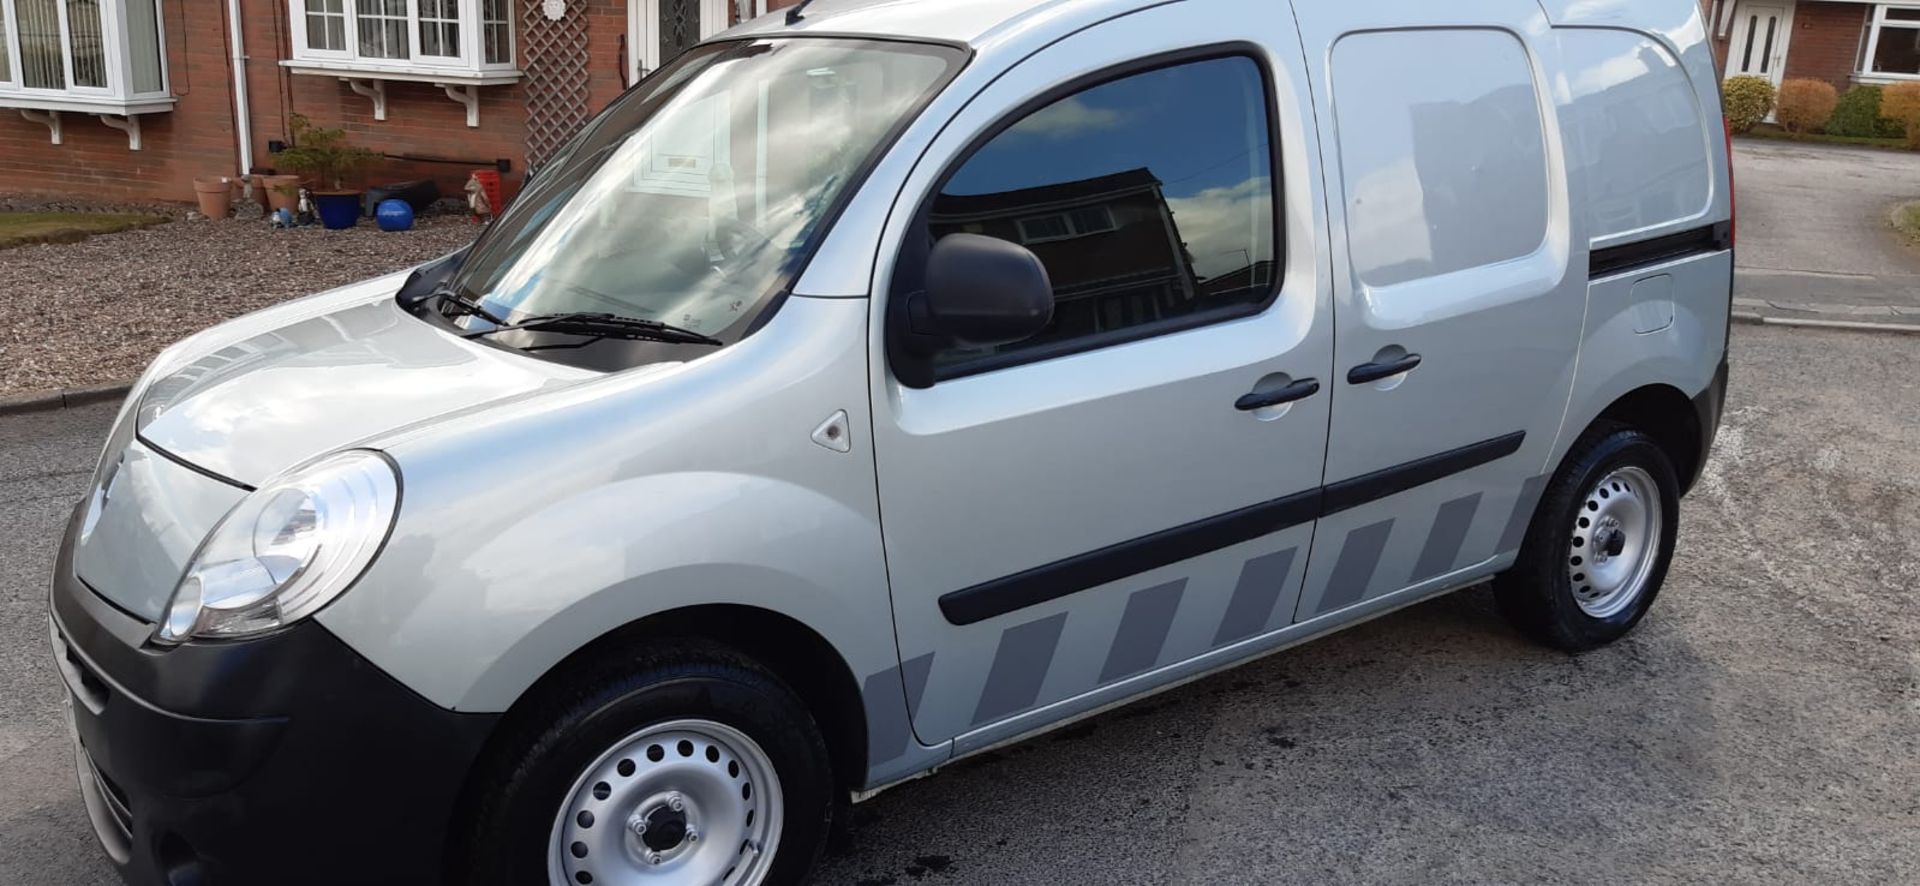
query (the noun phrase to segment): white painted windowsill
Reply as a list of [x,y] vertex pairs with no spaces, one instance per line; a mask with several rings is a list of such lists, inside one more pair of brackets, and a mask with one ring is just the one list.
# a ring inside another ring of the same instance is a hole
[[169,95],[132,98],[70,94],[0,90],[0,108],[45,111],[54,111],[128,116],[172,111],[176,99]]
[[416,64],[384,64],[358,60],[291,59],[279,61],[279,65],[294,74],[343,78],[416,82],[470,86],[508,85],[517,82],[525,76],[518,70],[474,70],[469,68],[441,67]]

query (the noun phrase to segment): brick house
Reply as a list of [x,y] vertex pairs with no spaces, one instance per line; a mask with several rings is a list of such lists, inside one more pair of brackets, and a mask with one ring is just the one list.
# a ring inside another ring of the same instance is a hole
[[1786,79],[1811,78],[1829,81],[1842,92],[1856,84],[1886,84],[1920,79],[1920,0],[1881,2],[1858,0],[1700,0],[1725,76],[1751,75],[1768,77],[1776,86]]
[[194,177],[270,169],[296,112],[322,126],[344,128],[354,143],[385,155],[367,177],[376,182],[431,177],[454,196],[472,168],[505,167],[509,192],[526,171],[641,74],[734,22],[799,0],[0,0],[0,192],[76,194],[101,199],[192,200]]

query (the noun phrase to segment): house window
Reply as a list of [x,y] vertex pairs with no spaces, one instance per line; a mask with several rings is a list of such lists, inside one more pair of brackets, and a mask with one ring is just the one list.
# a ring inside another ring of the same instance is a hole
[[166,82],[158,0],[0,0],[0,106],[120,114],[164,109],[172,103]]
[[306,0],[306,30],[308,45],[313,49],[331,52],[346,52],[346,0]]
[[419,37],[419,50],[421,55],[441,57],[460,57],[458,0],[418,0],[420,12]]
[[421,78],[446,76],[448,82],[475,81],[486,83],[493,74],[511,74],[514,61],[511,0],[288,0],[293,7],[294,51],[287,65],[305,73],[364,71],[373,75],[389,73],[404,79],[417,71]]
[[482,0],[482,24],[484,44],[484,64],[510,64],[512,60],[512,48],[510,24],[510,0]]
[[383,59],[408,59],[408,0],[356,0],[356,22],[359,52],[362,56]]
[[1894,78],[1920,78],[1920,8],[1904,8],[1881,5],[1875,7],[1865,53],[1864,75]]
[[1021,242],[1028,244],[1048,242],[1114,231],[1116,227],[1110,207],[1102,205],[1077,208],[1070,211],[1023,219],[1019,222]]

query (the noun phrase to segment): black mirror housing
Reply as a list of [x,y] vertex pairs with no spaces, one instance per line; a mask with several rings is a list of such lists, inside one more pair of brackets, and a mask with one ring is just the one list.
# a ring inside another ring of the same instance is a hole
[[963,347],[985,347],[1021,341],[1041,332],[1051,320],[1054,307],[1053,289],[1044,265],[1029,249],[1009,241],[975,234],[955,233],[939,239],[928,258],[925,297],[928,317],[938,334]]
[[933,357],[949,347],[986,347],[1020,341],[1039,333],[1051,322],[1055,299],[1045,265],[1028,249],[1003,239],[955,232],[938,240],[929,251],[921,253],[923,289],[895,294],[889,307],[888,353],[895,377],[908,388],[925,389],[935,383]]

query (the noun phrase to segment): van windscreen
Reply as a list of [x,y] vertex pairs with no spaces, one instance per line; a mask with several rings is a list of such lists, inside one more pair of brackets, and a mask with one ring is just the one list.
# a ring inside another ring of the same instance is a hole
[[[463,311],[451,322],[475,334],[538,317],[586,312],[667,324],[730,344],[747,334],[760,310],[798,272],[834,207],[871,159],[959,65],[965,54],[948,47],[864,40],[786,39],[715,43],[692,50],[621,97],[553,157],[526,190],[480,239],[453,281],[453,292],[483,311]],[[579,339],[581,335],[534,328],[502,330],[487,340],[595,368],[615,368],[668,358],[656,350],[685,344]]]

